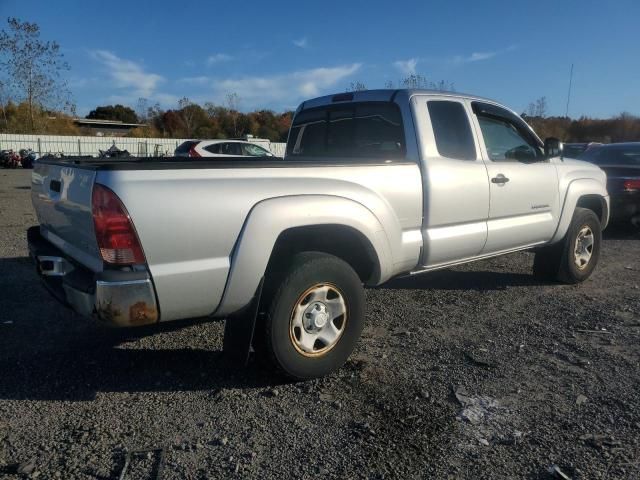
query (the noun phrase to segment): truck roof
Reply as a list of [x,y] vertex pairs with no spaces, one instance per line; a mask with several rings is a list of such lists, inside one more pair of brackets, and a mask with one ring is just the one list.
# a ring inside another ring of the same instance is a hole
[[364,90],[352,92],[346,92],[323,96],[307,100],[301,103],[297,110],[318,107],[339,102],[345,102],[356,101],[360,102],[375,101],[389,101],[401,95],[408,99],[412,96],[417,94],[447,96],[457,98],[461,98],[488,102],[504,106],[494,100],[475,95],[452,91],[435,90],[425,89],[376,89],[374,90]]

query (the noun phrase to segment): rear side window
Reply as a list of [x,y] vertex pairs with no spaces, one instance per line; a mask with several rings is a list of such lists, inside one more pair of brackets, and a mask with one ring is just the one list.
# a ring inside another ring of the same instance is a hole
[[369,102],[365,103],[351,103],[304,110],[296,115],[292,126],[287,145],[287,157],[327,157],[358,158],[367,157],[391,159],[405,158],[406,148],[401,114],[397,105],[387,102]]
[[203,148],[207,151],[213,154],[219,154],[220,152],[220,148],[221,144],[217,143],[218,144],[212,144],[205,147]]
[[472,132],[467,114],[462,104],[458,102],[448,101],[429,101],[427,105],[434,133],[437,148],[440,155],[448,158],[464,160],[476,160],[476,151]]
[[242,151],[241,146],[239,143],[235,142],[232,142],[228,143],[222,143],[220,152],[223,154],[227,155],[242,156]]

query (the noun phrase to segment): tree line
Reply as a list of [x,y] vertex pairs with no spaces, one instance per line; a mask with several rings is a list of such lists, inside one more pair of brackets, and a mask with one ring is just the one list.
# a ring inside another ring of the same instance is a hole
[[[76,114],[64,73],[70,69],[58,43],[41,39],[38,25],[9,17],[6,29],[0,30],[0,132],[72,135],[87,134],[73,121]],[[137,137],[209,138],[234,138],[249,135],[285,142],[294,112],[289,111],[278,113],[268,110],[261,110],[245,113],[239,107],[241,99],[234,93],[228,93],[222,106],[207,101],[201,105],[183,97],[174,108],[164,109],[158,104],[151,105],[147,99],[140,98],[135,107],[120,104],[98,106],[86,116],[91,119],[114,120],[142,125],[131,130],[127,135]],[[582,142],[595,141],[603,143],[640,140],[640,118],[625,112],[608,120],[585,117],[574,119],[557,116],[547,116],[547,102],[544,96],[529,104],[522,116],[542,138],[553,136],[567,142]],[[432,82],[422,75],[413,73],[395,82],[388,81],[384,88],[425,88],[444,91],[455,91],[454,85],[446,81]],[[353,81],[346,87],[346,91],[366,90],[367,86],[362,81]]]

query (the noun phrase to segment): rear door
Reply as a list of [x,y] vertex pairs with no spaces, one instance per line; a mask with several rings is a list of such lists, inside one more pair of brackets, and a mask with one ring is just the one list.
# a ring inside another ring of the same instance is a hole
[[551,239],[559,219],[559,196],[557,171],[555,165],[545,158],[540,142],[527,125],[517,115],[497,105],[473,101],[472,106],[474,114],[474,122],[479,135],[490,181],[490,204],[487,241],[482,254],[490,254],[512,249],[545,242]]
[[416,95],[411,100],[416,125],[420,134],[418,140],[420,145],[422,162],[422,178],[424,195],[422,236],[424,247],[422,257],[422,266],[431,267],[475,257],[482,251],[487,238],[487,220],[489,209],[489,187],[486,167],[480,154],[480,149],[471,124],[469,105],[462,99],[444,96]]

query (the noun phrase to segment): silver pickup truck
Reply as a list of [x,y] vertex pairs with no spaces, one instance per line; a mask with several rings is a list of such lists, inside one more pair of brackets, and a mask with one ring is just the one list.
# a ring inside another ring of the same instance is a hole
[[300,379],[322,376],[341,366],[352,352],[364,325],[366,306],[363,286],[377,286],[398,275],[411,275],[526,249],[535,249],[534,275],[575,284],[589,278],[598,261],[602,230],[608,222],[609,206],[605,174],[592,164],[562,158],[562,145],[556,138],[542,142],[517,114],[495,102],[474,96],[421,90],[376,90],[326,96],[303,102],[295,113],[284,159],[213,159],[153,158],[109,159],[41,159],[32,175],[32,197],[40,225],[28,231],[29,249],[49,290],[77,312],[125,327],[194,317],[226,318],[225,349],[237,348],[244,359],[253,346],[264,351],[285,374]]

